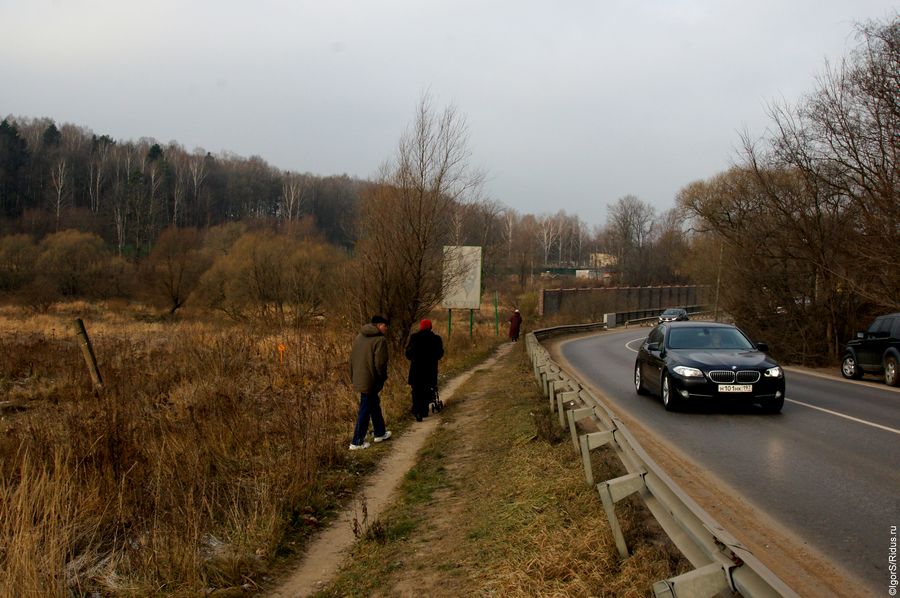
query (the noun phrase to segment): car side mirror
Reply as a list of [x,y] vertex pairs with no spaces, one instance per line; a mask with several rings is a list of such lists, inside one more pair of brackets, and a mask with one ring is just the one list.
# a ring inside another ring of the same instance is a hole
[[646,347],[647,351],[659,351],[660,348],[659,343],[654,342],[652,343],[648,343]]
[[762,352],[767,353],[769,352],[769,347],[767,343],[765,342],[757,342],[756,345],[757,349]]
[[865,337],[865,333],[860,331],[856,333],[856,338],[860,339],[864,339]]

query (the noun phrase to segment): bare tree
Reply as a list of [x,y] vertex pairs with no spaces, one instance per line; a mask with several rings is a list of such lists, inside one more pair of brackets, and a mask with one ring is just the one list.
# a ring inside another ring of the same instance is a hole
[[559,219],[555,216],[545,214],[538,218],[537,222],[539,227],[539,240],[543,253],[543,266],[550,264],[550,252],[560,235],[561,229]]
[[377,185],[363,197],[353,290],[356,298],[357,317],[380,311],[392,317],[400,325],[393,328],[400,337],[404,336],[411,325],[438,304],[442,295],[442,269],[443,247],[448,241],[455,206],[476,198],[484,176],[469,165],[470,154],[466,123],[451,104],[439,114],[432,109],[430,98],[426,95],[418,103],[414,124],[401,138],[393,161],[384,166]]
[[145,266],[154,293],[165,303],[169,313],[173,314],[183,306],[197,285],[201,275],[209,267],[208,260],[201,251],[202,239],[197,229],[179,229],[171,226],[163,231],[149,256]]
[[89,183],[88,188],[90,200],[90,209],[95,214],[99,214],[101,207],[101,196],[105,189],[108,171],[108,166],[110,159],[110,149],[113,145],[112,140],[107,137],[94,138],[92,153],[89,165]]
[[191,197],[196,212],[195,217],[195,223],[199,225],[209,225],[209,215],[207,214],[207,222],[203,222],[200,203],[202,190],[208,174],[206,159],[207,155],[205,151],[198,148],[187,159],[187,166],[188,180],[190,185]]
[[624,282],[628,284],[649,284],[650,278],[646,263],[652,253],[651,244],[655,215],[655,211],[652,206],[633,195],[625,195],[610,207],[607,222],[607,239],[611,246],[610,249],[615,256]]
[[51,168],[50,176],[53,194],[52,198],[52,202],[56,225],[56,230],[59,231],[60,218],[68,190],[68,161],[64,156],[60,156],[54,162]]
[[181,226],[184,220],[184,206],[190,178],[188,154],[177,144],[172,143],[166,148],[167,160],[171,169],[172,185],[170,202],[169,221],[172,226]]
[[836,67],[827,66],[825,74],[818,80],[818,89],[796,108],[778,106],[770,110],[776,131],[768,150],[758,151],[746,142],[748,161],[759,172],[779,167],[791,168],[801,176],[809,197],[823,210],[849,211],[854,217],[845,230],[848,239],[855,236],[853,250],[857,262],[870,265],[861,277],[858,267],[841,272],[827,254],[817,255],[817,265],[847,287],[882,309],[897,309],[900,284],[900,230],[896,227],[900,217],[900,80],[900,18],[895,17],[884,23],[871,23],[857,27],[861,45]]
[[299,218],[307,189],[306,178],[303,176],[293,172],[285,172],[282,176],[282,183],[280,199],[279,214],[282,220],[286,222],[290,222]]

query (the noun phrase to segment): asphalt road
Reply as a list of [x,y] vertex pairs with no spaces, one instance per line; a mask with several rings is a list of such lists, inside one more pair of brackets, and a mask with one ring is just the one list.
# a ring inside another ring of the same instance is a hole
[[622,409],[654,435],[675,446],[696,463],[732,487],[740,495],[834,561],[870,584],[874,595],[887,595],[891,526],[900,526],[900,392],[880,383],[855,382],[822,377],[788,370],[786,374],[786,402],[781,415],[766,415],[752,407],[699,406],[680,413],[666,413],[658,397],[636,395],[632,380],[636,349],[649,330],[645,329],[603,334],[562,342],[561,353],[579,377],[603,392],[614,410]]

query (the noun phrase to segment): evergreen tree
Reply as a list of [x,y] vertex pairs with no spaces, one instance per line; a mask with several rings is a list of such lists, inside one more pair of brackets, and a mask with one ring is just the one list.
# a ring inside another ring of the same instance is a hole
[[7,217],[17,217],[22,213],[21,189],[21,173],[28,160],[28,154],[25,140],[20,136],[16,127],[5,119],[0,125],[0,213]]

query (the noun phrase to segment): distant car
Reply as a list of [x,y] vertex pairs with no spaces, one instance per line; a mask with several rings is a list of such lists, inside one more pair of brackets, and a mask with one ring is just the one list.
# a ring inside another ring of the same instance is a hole
[[671,321],[687,321],[689,318],[686,310],[681,308],[668,308],[658,316],[658,321],[659,323]]
[[841,367],[841,372],[844,377],[852,379],[859,379],[866,373],[884,375],[885,383],[891,386],[900,386],[900,372],[897,367],[900,362],[900,312],[877,317],[866,332],[858,332],[855,339],[850,340],[846,345]]
[[672,411],[691,401],[705,400],[759,404],[767,413],[779,413],[783,407],[785,392],[784,372],[777,362],[767,355],[768,347],[765,343],[754,343],[739,329],[732,325],[709,322],[666,322],[655,326],[639,349],[634,368],[634,386],[638,394],[654,393],[660,396],[666,409]]

